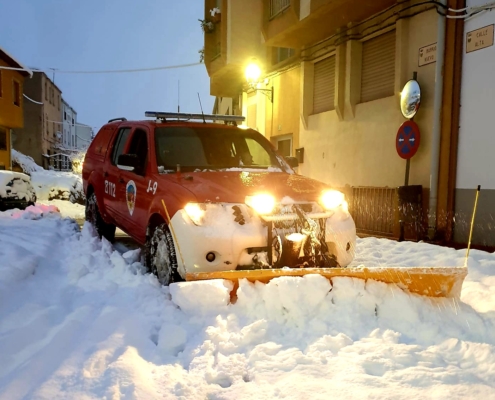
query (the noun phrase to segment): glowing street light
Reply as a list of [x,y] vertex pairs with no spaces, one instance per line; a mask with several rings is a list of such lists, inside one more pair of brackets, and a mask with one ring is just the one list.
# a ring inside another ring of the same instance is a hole
[[257,64],[255,58],[245,67],[245,75],[247,82],[252,89],[256,91],[262,91],[266,96],[270,98],[270,100],[273,104],[273,99],[274,91],[273,86],[269,89],[262,89],[258,87],[259,80],[261,76],[261,67]]

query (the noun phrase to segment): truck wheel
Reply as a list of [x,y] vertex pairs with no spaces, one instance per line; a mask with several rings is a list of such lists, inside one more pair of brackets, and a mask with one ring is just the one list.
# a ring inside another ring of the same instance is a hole
[[92,224],[95,228],[100,238],[103,237],[107,239],[108,241],[113,242],[115,237],[116,226],[114,225],[105,223],[100,214],[95,193],[92,193],[86,200],[85,215],[85,219]]
[[166,223],[162,223],[161,225],[157,226],[151,234],[147,237],[145,255],[146,264],[148,271],[155,274],[162,285],[167,286],[171,283],[183,281],[182,277],[179,275],[175,248],[172,236]]

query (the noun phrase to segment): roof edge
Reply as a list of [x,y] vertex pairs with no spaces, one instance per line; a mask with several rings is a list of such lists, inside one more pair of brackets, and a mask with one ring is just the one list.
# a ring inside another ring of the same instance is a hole
[[24,70],[22,71],[17,71],[20,73],[27,76],[32,77],[34,72],[30,69],[26,67],[18,61],[4,49],[0,47],[0,58],[6,59],[5,61],[10,64],[17,68],[21,68]]

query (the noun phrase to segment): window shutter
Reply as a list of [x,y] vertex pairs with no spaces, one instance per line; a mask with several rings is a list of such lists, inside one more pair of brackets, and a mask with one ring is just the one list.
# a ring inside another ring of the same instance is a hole
[[362,69],[361,92],[361,102],[366,102],[394,95],[395,69],[395,30],[364,42],[362,46]]
[[313,104],[313,114],[315,114],[334,109],[335,79],[335,56],[331,56],[314,64],[314,81]]

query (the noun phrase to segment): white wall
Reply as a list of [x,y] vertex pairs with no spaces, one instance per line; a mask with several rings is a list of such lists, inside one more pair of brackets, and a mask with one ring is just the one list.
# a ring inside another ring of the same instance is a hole
[[[475,188],[479,184],[485,189],[495,189],[495,159],[494,155],[495,147],[495,131],[494,127],[495,107],[495,46],[486,48],[472,52],[466,54],[466,43],[464,43],[464,50],[462,71],[460,123],[456,187],[460,189],[467,188]],[[466,41],[466,33],[495,23],[495,10],[475,17],[465,22],[465,28],[464,41]],[[478,0],[467,0],[468,7],[486,4],[486,1]]]

